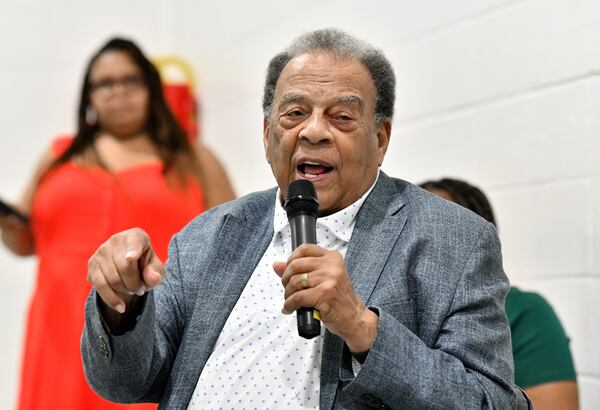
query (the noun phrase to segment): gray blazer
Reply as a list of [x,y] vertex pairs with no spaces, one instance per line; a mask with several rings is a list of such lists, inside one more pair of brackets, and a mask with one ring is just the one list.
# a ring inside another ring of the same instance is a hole
[[[359,212],[345,260],[355,291],[368,306],[376,308],[380,319],[376,339],[358,375],[354,378],[348,349],[340,338],[326,331],[322,358],[320,402],[321,409],[350,409],[374,407],[436,409],[515,408],[510,332],[503,305],[509,285],[502,268],[500,246],[494,227],[470,211],[440,199],[413,185],[381,174],[379,180]],[[166,280],[146,297],[144,309],[134,329],[122,336],[112,336],[106,330],[98,313],[96,296],[93,290],[86,304],[86,322],[81,344],[85,373],[91,388],[107,399],[120,402],[160,402],[160,409],[185,409],[222,328],[255,267],[272,239],[275,189],[252,194],[203,213],[173,238],[170,246]]]

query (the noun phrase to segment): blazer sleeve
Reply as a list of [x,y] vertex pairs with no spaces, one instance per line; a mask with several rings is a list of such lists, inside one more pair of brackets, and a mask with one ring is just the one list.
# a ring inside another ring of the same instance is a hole
[[516,400],[513,391],[513,368],[509,328],[504,309],[504,300],[510,286],[502,268],[500,246],[495,230],[487,223],[467,258],[465,266],[456,286],[449,310],[444,318],[436,340],[433,346],[429,346],[383,308],[377,308],[379,315],[378,333],[362,367],[355,377],[352,371],[349,349],[345,345],[340,370],[342,385],[342,398],[346,407],[353,408],[355,403],[370,407],[423,409],[504,409],[515,408]]
[[170,244],[166,278],[159,286],[147,293],[145,303],[134,328],[121,336],[111,335],[103,321],[98,307],[99,297],[93,288],[85,304],[85,324],[81,341],[81,350],[85,375],[88,382],[95,392],[105,399],[121,403],[150,402],[158,402],[165,388],[173,362],[177,352],[184,327],[185,305],[181,299],[184,295],[178,260],[177,237],[174,237]]

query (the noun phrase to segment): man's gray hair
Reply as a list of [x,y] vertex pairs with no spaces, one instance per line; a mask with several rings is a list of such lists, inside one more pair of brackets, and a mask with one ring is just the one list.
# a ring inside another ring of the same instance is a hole
[[307,33],[297,38],[287,49],[273,57],[269,63],[264,87],[263,100],[263,112],[266,119],[270,118],[272,111],[275,92],[277,82],[284,68],[290,60],[300,55],[317,51],[325,51],[337,56],[357,59],[367,68],[373,80],[377,92],[376,109],[376,123],[378,127],[386,119],[392,119],[394,111],[395,91],[395,75],[391,64],[382,51],[361,40],[345,32],[335,29],[322,29]]

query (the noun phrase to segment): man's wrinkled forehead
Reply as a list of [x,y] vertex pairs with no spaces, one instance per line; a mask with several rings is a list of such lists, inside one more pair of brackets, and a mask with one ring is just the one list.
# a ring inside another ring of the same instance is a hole
[[301,54],[290,59],[282,69],[276,84],[276,88],[280,87],[280,82],[285,80],[292,76],[314,77],[316,81],[335,81],[340,71],[347,67],[352,67],[354,71],[363,70],[374,85],[372,76],[368,68],[360,59],[350,56],[341,56],[327,51],[317,50],[310,52]]

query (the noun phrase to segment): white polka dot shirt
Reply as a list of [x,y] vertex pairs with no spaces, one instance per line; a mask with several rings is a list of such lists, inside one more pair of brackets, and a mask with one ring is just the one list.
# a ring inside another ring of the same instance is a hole
[[[191,400],[187,409],[319,409],[319,403],[322,336],[307,340],[297,334],[296,314],[286,315],[281,313],[284,301],[284,290],[280,279],[273,269],[273,262],[287,260],[291,253],[291,233],[286,213],[279,200],[278,192],[275,206],[273,239],[253,273],[226,322],[213,351],[201,373]],[[344,257],[353,230],[356,215],[372,188],[372,186],[361,198],[348,207],[334,214],[317,219],[317,244],[326,249],[340,251]]]

